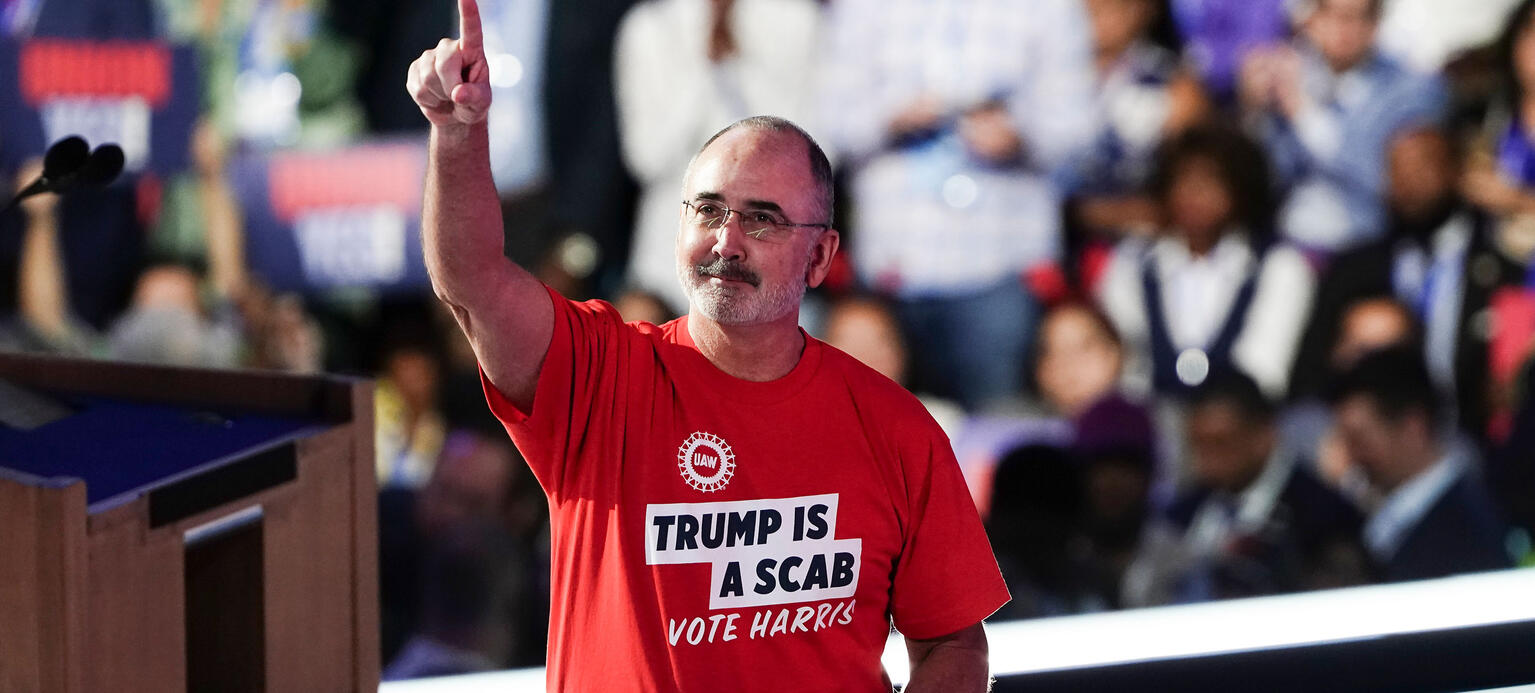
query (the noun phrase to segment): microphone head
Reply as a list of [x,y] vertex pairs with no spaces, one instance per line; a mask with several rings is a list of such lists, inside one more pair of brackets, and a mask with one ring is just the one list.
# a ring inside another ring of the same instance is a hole
[[78,170],[88,162],[89,148],[85,140],[78,136],[70,136],[60,140],[49,147],[44,156],[44,166],[42,175],[45,179],[54,180]]
[[106,185],[113,181],[121,172],[125,161],[123,151],[118,145],[109,143],[99,146],[93,151],[80,169],[77,178],[78,182],[90,185]]

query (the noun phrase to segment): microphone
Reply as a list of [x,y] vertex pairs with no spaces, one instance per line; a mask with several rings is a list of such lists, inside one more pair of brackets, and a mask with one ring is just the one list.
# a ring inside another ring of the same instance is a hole
[[43,175],[44,179],[55,179],[79,169],[87,161],[89,148],[85,140],[81,137],[73,135],[60,140],[50,147],[45,154]]
[[43,171],[39,178],[17,194],[6,208],[8,210],[21,200],[34,195],[50,191],[63,179],[79,170],[88,162],[89,148],[85,140],[78,136],[70,136],[60,140],[48,148],[44,156]]
[[123,150],[116,144],[109,143],[97,146],[71,180],[61,180],[61,190],[77,183],[94,186],[104,186],[110,184],[122,171],[125,161]]
[[71,136],[61,140],[50,147],[44,155],[44,170],[40,177],[15,196],[5,208],[7,212],[24,199],[45,192],[62,192],[80,184],[103,186],[109,183],[119,175],[124,165],[125,158],[121,148],[115,144],[104,144],[91,151],[85,140],[77,136]]

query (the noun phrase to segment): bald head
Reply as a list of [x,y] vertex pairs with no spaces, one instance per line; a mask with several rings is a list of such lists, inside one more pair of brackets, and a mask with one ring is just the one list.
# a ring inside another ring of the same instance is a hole
[[732,123],[711,136],[694,156],[688,167],[689,176],[699,156],[718,140],[727,134],[739,129],[747,129],[786,136],[799,142],[805,152],[808,171],[815,188],[813,192],[816,208],[821,211],[817,219],[807,221],[796,219],[792,221],[806,223],[830,223],[834,208],[834,189],[831,165],[823,150],[804,129],[784,118],[763,115],[749,117]]

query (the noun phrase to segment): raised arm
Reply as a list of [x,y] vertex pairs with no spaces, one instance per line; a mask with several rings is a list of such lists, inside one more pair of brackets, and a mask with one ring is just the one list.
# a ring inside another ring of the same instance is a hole
[[531,275],[505,257],[500,209],[490,170],[486,118],[491,101],[488,65],[484,54],[478,7],[475,0],[459,0],[461,39],[443,39],[411,65],[406,87],[432,125],[423,210],[422,239],[425,262],[435,292],[450,308],[468,338],[487,377],[507,399],[525,412],[531,410],[539,373],[553,330],[553,308],[545,288]]
[[[36,195],[21,204],[26,220],[18,276],[18,306],[20,314],[29,327],[50,344],[59,345],[68,343],[70,337],[69,302],[63,257],[58,235],[57,196],[53,194]],[[36,178],[42,171],[42,161],[32,160],[23,165],[17,176],[17,189],[21,188]]]

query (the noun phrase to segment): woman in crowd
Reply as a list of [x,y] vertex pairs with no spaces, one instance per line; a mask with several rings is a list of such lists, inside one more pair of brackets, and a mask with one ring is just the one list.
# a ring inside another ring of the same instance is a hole
[[1283,396],[1315,284],[1312,270],[1298,251],[1274,240],[1270,230],[1271,201],[1268,171],[1260,147],[1235,130],[1201,125],[1169,141],[1160,153],[1151,189],[1165,216],[1165,226],[1154,239],[1127,239],[1116,250],[1099,288],[1099,301],[1127,344],[1126,384],[1132,392],[1175,396],[1201,383],[1209,372],[1220,367],[1235,367],[1251,375],[1271,398]]
[[1464,193],[1471,200],[1498,215],[1526,216],[1535,213],[1535,167],[1535,21],[1535,0],[1525,0],[1511,14],[1496,49],[1500,89],[1489,109],[1480,145],[1472,156],[1465,179]]
[[1205,116],[1210,107],[1197,77],[1185,68],[1174,51],[1176,40],[1166,0],[1087,0],[1092,25],[1096,74],[1095,95],[1100,127],[1092,146],[1073,169],[1071,186],[1074,194],[1067,210],[1075,227],[1090,234],[1114,237],[1127,233],[1149,234],[1155,230],[1157,212],[1154,202],[1142,194],[1153,165],[1156,149],[1165,138],[1181,132]]

